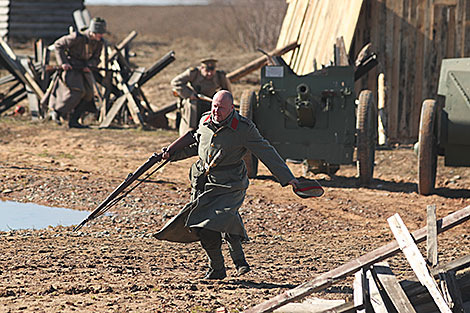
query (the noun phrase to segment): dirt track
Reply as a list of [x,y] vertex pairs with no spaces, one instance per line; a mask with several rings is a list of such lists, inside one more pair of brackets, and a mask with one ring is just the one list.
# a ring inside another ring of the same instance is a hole
[[[440,164],[437,195],[426,197],[417,195],[415,181],[416,158],[409,148],[379,151],[376,160],[376,178],[369,188],[357,188],[354,167],[345,165],[333,179],[323,175],[314,176],[326,187],[326,194],[320,199],[300,200],[287,188],[281,188],[263,167],[258,179],[253,179],[242,212],[251,240],[246,246],[247,257],[254,270],[244,278],[235,277],[233,267],[225,250],[229,277],[221,282],[205,282],[198,279],[205,272],[205,258],[198,244],[179,244],[156,241],[150,236],[179,210],[188,198],[187,172],[191,160],[171,164],[132,193],[113,210],[112,216],[105,216],[91,223],[78,233],[72,233],[69,227],[4,232],[0,234],[0,279],[0,312],[7,312],[104,312],[205,312],[223,306],[231,312],[252,306],[314,277],[320,273],[334,268],[391,240],[386,218],[396,213],[400,214],[411,231],[425,225],[425,207],[429,204],[436,204],[439,217],[469,205],[470,183],[467,169],[446,168]],[[172,131],[98,130],[68,130],[50,123],[40,124],[3,118],[0,128],[2,149],[0,153],[1,182],[2,199],[87,210],[94,208],[127,174],[141,164],[156,150],[172,141],[178,135]],[[440,237],[440,258],[443,262],[468,253],[470,240],[468,227],[462,226]],[[320,296],[328,298],[351,298],[351,287],[346,280]],[[397,274],[404,276],[410,272],[400,256],[390,261]],[[289,164],[297,176],[303,175],[301,165]]]
[[[206,260],[198,244],[179,244],[157,241],[150,236],[180,209],[189,197],[188,169],[192,159],[168,165],[114,208],[111,216],[104,216],[90,223],[78,233],[72,233],[70,227],[0,232],[0,312],[209,312],[224,306],[228,312],[236,312],[255,305],[392,240],[386,219],[398,212],[411,231],[425,226],[427,204],[436,204],[438,218],[470,205],[470,169],[444,167],[440,158],[437,181],[437,194],[426,197],[416,194],[416,157],[408,145],[388,150],[377,151],[374,181],[368,188],[358,187],[355,166],[343,166],[335,177],[320,175],[313,176],[327,189],[325,195],[318,199],[301,200],[288,188],[281,188],[262,166],[258,178],[252,181],[241,213],[251,240],[245,247],[248,261],[254,270],[242,278],[234,276],[235,271],[224,246],[229,276],[221,282],[206,282],[199,279],[205,272]],[[96,129],[72,130],[49,123],[33,124],[26,118],[0,117],[0,199],[90,211],[131,172],[144,162],[150,155],[176,138],[176,131],[141,131],[130,129],[100,130]],[[176,51],[178,61],[145,86],[146,94],[157,104],[172,100],[168,86],[169,79],[188,65],[189,60],[198,60],[211,50],[202,44],[192,51],[184,50],[188,45],[186,39],[161,37],[157,34],[140,33],[136,45],[138,65],[148,65],[172,48]],[[439,236],[440,262],[446,262],[470,252],[470,231],[466,224]],[[352,299],[351,278],[315,295],[324,298]],[[221,59],[229,70],[258,54],[245,53],[230,57],[235,50],[213,44],[214,49],[220,48]],[[401,255],[389,260],[393,270],[401,277],[407,277],[411,271]],[[152,26],[152,14],[143,10],[135,14]],[[288,163],[298,177],[303,174],[302,165]],[[246,84],[236,84],[236,91],[254,87]],[[107,18],[105,10],[96,7],[96,13]],[[127,32],[128,26],[122,26],[123,37]]]

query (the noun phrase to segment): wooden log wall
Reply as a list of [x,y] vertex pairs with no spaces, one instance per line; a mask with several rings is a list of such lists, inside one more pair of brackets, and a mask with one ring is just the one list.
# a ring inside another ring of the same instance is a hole
[[[376,94],[378,73],[383,72],[385,76],[386,94],[387,134],[389,142],[412,143],[417,140],[421,105],[425,98],[436,98],[442,58],[470,57],[470,0],[364,0],[357,20],[342,19],[349,29],[355,29],[354,36],[350,46],[345,42],[351,59],[354,60],[361,48],[370,41],[374,50],[378,55],[379,65],[357,83],[356,93],[365,88],[371,89]],[[280,38],[286,33],[295,34],[301,38],[302,25],[308,25],[307,20],[317,21],[316,30],[309,26],[303,31],[332,33],[337,30],[335,22],[326,22],[325,16],[334,12],[320,11],[316,14],[308,15],[306,10],[302,11],[300,7],[328,5],[329,10],[343,11],[346,2],[341,0],[288,0],[289,5]],[[331,60],[333,59],[332,44],[320,39],[308,44],[331,49]],[[302,62],[313,62],[313,55],[301,56]],[[350,16],[354,15],[357,8],[353,6]],[[318,25],[321,20],[325,21],[319,30]],[[297,68],[297,59],[292,65]],[[296,73],[305,74],[305,70]]]
[[362,8],[355,35],[355,42],[350,53],[356,55],[361,47],[368,42],[372,42],[379,58],[380,63],[359,86],[375,89],[375,79],[381,71],[385,74],[385,82],[387,90],[386,97],[387,127],[389,141],[411,143],[417,141],[421,106],[424,99],[437,97],[437,89],[439,78],[441,62],[444,58],[470,57],[470,0],[366,0]]
[[70,25],[71,27],[74,23],[72,14],[76,9],[84,9],[83,0],[0,0],[0,37],[11,39],[25,40],[41,38],[52,41],[67,33]]

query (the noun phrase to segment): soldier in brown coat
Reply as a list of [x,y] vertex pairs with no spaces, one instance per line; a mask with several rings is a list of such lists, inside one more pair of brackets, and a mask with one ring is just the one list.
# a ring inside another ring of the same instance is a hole
[[[222,237],[227,241],[230,255],[237,270],[238,276],[244,274],[250,270],[242,248],[241,241],[248,238],[240,215],[238,211],[244,200],[249,183],[246,166],[242,159],[248,149],[261,160],[276,177],[282,186],[291,185],[295,187],[299,183],[278,153],[259,133],[254,123],[240,115],[234,110],[233,99],[230,92],[224,90],[216,93],[213,99],[210,112],[204,113],[200,121],[198,129],[194,133],[196,142],[172,156],[172,161],[198,155],[199,159],[192,165],[190,173],[192,189],[191,201],[154,236],[158,239],[179,242],[200,241],[209,259],[209,270],[204,279],[222,279],[226,277],[226,272],[223,256],[221,251]],[[169,158],[170,154],[164,153],[163,158]]]
[[61,71],[56,90],[53,91],[49,100],[50,117],[60,124],[60,116],[65,118],[69,113],[69,127],[75,127],[80,128],[84,127],[77,121],[86,110],[96,110],[93,97],[93,91],[94,79],[91,69],[99,64],[102,49],[104,44],[103,35],[106,31],[106,22],[102,19],[97,17],[92,20],[89,28],[82,33],[76,32],[59,38],[54,44],[56,58]]
[[178,94],[182,100],[180,104],[181,118],[179,129],[180,135],[185,134],[188,130],[192,130],[196,129],[202,114],[210,110],[210,102],[200,99],[199,95],[207,96],[211,98],[220,89],[231,91],[231,85],[224,72],[220,70],[216,70],[216,66],[217,60],[213,59],[203,59],[199,67],[190,68],[174,78],[171,82],[172,87],[174,92]]

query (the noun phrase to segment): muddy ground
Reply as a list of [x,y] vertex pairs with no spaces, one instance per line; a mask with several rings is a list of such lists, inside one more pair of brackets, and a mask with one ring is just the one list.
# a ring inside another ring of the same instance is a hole
[[[71,227],[53,227],[37,230],[14,230],[0,233],[0,312],[212,312],[223,306],[229,312],[241,311],[292,288],[392,240],[386,218],[398,212],[411,231],[426,225],[426,205],[436,204],[439,219],[470,204],[470,169],[445,167],[439,158],[436,195],[420,196],[416,191],[417,158],[409,145],[395,145],[391,148],[376,152],[374,181],[367,187],[357,186],[356,170],[353,165],[342,166],[336,176],[307,174],[325,186],[326,194],[318,199],[299,199],[289,187],[282,188],[262,165],[258,178],[252,179],[241,213],[251,240],[245,246],[247,259],[254,270],[243,277],[237,277],[224,243],[224,253],[228,267],[228,277],[222,281],[210,282],[199,280],[206,270],[206,261],[199,244],[181,244],[153,240],[152,235],[173,216],[189,198],[188,169],[194,158],[169,164],[121,201],[110,213],[87,224],[80,232],[74,233]],[[0,199],[80,210],[92,210],[131,172],[144,162],[151,154],[175,139],[178,133],[173,130],[104,129],[70,129],[50,123],[33,123],[26,117],[1,116],[0,124]],[[467,223],[439,236],[439,260],[444,263],[469,253],[470,233]],[[171,46],[170,41],[158,44],[145,43],[149,35],[144,33],[135,50],[149,51],[147,57],[141,55],[137,61],[151,63],[168,48],[179,50],[184,59],[198,59],[204,52],[185,55],[183,46]],[[151,99],[160,105],[169,94],[168,80],[186,65],[182,60],[146,87]],[[352,299],[351,277],[313,296],[329,299]],[[412,278],[412,274],[402,254],[388,260],[399,278]],[[255,53],[237,52],[233,58],[222,48],[221,56],[232,68],[243,59],[249,59]],[[288,163],[296,176],[303,176],[303,165]],[[236,90],[253,87],[246,82],[235,86]]]

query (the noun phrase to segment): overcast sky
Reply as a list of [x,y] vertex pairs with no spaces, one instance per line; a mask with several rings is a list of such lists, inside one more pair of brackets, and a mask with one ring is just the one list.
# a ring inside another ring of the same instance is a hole
[[203,5],[208,4],[210,0],[85,0],[85,5]]

